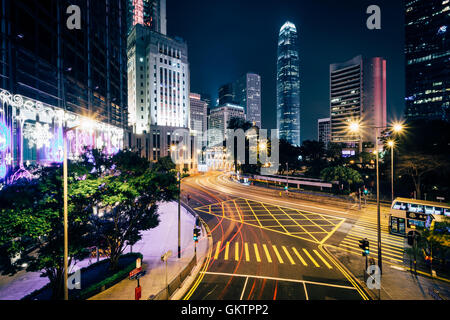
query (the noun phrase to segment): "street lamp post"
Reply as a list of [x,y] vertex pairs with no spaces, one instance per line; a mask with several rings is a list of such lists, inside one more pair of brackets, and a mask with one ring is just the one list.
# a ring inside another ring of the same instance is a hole
[[84,120],[78,125],[68,129],[63,129],[63,211],[64,239],[64,296],[64,300],[68,300],[68,149],[68,141],[67,136],[68,132],[72,131],[80,127],[87,129],[92,128],[94,124],[92,120],[88,119],[89,120]]
[[388,146],[390,147],[391,151],[391,201],[395,200],[394,199],[394,145],[395,145],[394,141],[390,140],[388,142]]
[[[378,130],[385,129],[388,127],[366,126],[375,130],[375,144],[376,166],[376,191],[377,197],[376,195],[377,215],[377,234],[378,256],[378,265],[381,275],[382,273],[382,259],[381,238],[381,234],[380,201],[379,174],[379,155],[378,144],[379,134]],[[359,132],[361,125],[357,122],[351,122],[349,125],[349,130],[353,132]],[[402,132],[403,128],[402,124],[398,123],[393,125],[393,131],[397,133]]]
[[180,171],[178,171],[177,176],[179,193],[178,206],[178,258],[181,258],[181,230],[180,226],[181,214],[181,176]]
[[289,171],[288,166],[288,162],[286,162],[286,166],[287,170],[286,175],[286,189],[287,191],[289,187],[288,186],[289,184],[288,179]]

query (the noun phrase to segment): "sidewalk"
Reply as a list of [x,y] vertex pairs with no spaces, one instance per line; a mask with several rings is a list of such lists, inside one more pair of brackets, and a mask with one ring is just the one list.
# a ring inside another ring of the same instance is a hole
[[[173,254],[167,264],[167,277],[168,283],[186,267],[194,255],[193,229],[195,225],[195,220],[194,216],[181,207],[181,259],[177,259],[178,237],[178,205],[176,201],[170,203],[164,203],[159,206],[160,218],[159,226],[143,233],[143,239],[133,246],[133,252],[139,252],[143,254],[142,268],[147,272],[139,281],[142,288],[142,294],[141,299],[145,300],[161,291],[166,285],[166,272],[165,263],[161,261],[161,256],[170,249]],[[134,292],[137,285],[137,280],[131,280],[125,279],[114,286],[89,299],[90,300],[135,300]],[[208,238],[202,228],[201,236],[197,245],[197,260],[199,264],[208,251]]]
[[[169,250],[173,251],[173,255],[168,262],[168,282],[190,261],[194,254],[193,229],[195,222],[195,218],[182,207],[181,212],[181,237],[182,259],[177,262],[178,232],[178,202],[160,203],[158,210],[160,214],[160,222],[159,226],[148,231],[144,231],[142,240],[133,246],[133,252],[141,252],[143,256],[142,268],[148,272],[140,281],[142,288],[142,299],[147,299],[151,294],[155,294],[161,290],[165,284],[165,268],[160,259],[161,255]],[[47,277],[40,277],[41,272],[27,272],[23,270],[12,276],[0,275],[0,300],[19,300],[32,292],[45,286],[49,282]],[[126,279],[109,289],[94,297],[94,299],[134,299],[134,289],[137,282]],[[206,254],[208,242],[203,230],[197,246],[197,259],[201,262],[202,254]],[[82,268],[96,262],[96,259],[86,259],[76,262],[77,267]],[[129,252],[128,248],[125,253]]]
[[[446,300],[450,300],[450,283],[425,276],[419,274],[415,275],[407,268],[384,261],[383,264],[383,272],[381,280],[381,287],[380,294],[381,300],[438,300],[442,299]],[[325,245],[326,249],[353,274],[363,288],[367,291],[367,287],[364,282],[363,273],[365,266],[365,258],[361,256],[349,253],[333,246]],[[370,290],[375,295],[371,298],[378,298],[378,290]]]

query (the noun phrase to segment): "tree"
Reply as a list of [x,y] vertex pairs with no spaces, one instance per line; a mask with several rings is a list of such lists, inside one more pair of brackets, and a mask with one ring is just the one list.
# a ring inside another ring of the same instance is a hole
[[301,153],[304,159],[307,159],[311,161],[318,160],[322,158],[325,154],[325,146],[323,142],[316,141],[312,140],[307,140],[302,143],[302,145],[300,148]]
[[[110,264],[110,269],[115,270],[120,256],[128,245],[133,245],[142,238],[141,231],[156,227],[159,223],[157,211],[158,207],[157,203],[163,201],[172,201],[178,194],[176,175],[173,170],[169,171],[163,169],[163,165],[151,167],[147,160],[141,157],[136,153],[128,151],[122,151],[111,158],[111,167],[106,170],[106,175],[87,177],[85,184],[93,183],[97,185],[97,192],[91,197],[93,204],[97,209],[97,215],[91,215],[90,221],[93,227],[93,233],[97,239],[101,239],[97,246],[109,252]],[[168,161],[163,160],[164,165],[168,165]]]
[[[237,130],[241,129],[245,132],[244,133],[253,127],[252,123],[241,118],[237,117],[232,117],[229,121],[228,125],[228,129]],[[237,136],[235,136],[234,139],[234,146],[233,150],[234,160],[235,169],[237,172],[238,168],[237,151],[238,145]],[[245,139],[245,148],[246,158],[247,158],[249,150],[249,145],[247,137]]]
[[403,175],[407,175],[412,178],[417,195],[417,199],[421,199],[421,191],[423,178],[428,174],[436,171],[441,168],[444,168],[448,166],[448,162],[444,159],[438,156],[414,153],[404,154],[399,157],[399,160],[397,165],[398,173]]
[[[38,177],[32,181],[20,180],[13,184],[5,186],[0,192],[0,246],[5,249],[9,258],[21,253],[21,258],[10,266],[8,271],[12,274],[17,273],[22,262],[27,264],[26,271],[42,271],[41,276],[49,278],[53,299],[63,298],[64,268],[63,258],[64,248],[63,217],[63,198],[62,171],[60,166],[39,168],[33,173]],[[88,218],[92,211],[87,200],[94,190],[88,187],[83,190],[81,195],[77,190],[79,180],[73,179],[69,186],[69,195],[68,220],[69,248],[68,259],[69,266],[75,260],[80,260],[86,256],[85,248],[89,246],[88,228]]]
[[348,187],[349,192],[350,190],[350,186],[354,184],[363,182],[362,178],[358,171],[353,169],[342,166],[338,166],[334,167],[325,168],[321,173],[321,178],[326,181],[332,182],[333,181],[345,182]]
[[301,154],[301,150],[300,147],[295,146],[290,143],[286,140],[284,139],[280,139],[279,142],[279,154],[280,170],[281,172],[281,168],[286,168],[286,163],[288,163],[289,168],[292,169],[296,169],[300,167],[300,163],[299,158]]

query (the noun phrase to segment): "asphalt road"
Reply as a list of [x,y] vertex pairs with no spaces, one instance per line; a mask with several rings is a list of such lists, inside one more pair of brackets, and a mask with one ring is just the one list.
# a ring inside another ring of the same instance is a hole
[[272,195],[262,188],[242,186],[217,173],[191,177],[183,180],[182,187],[183,195],[190,195],[189,204],[209,226],[213,242],[210,254],[198,277],[184,299],[202,300],[207,299],[257,300],[278,299],[309,300],[321,300],[366,299],[366,295],[347,272],[324,250],[323,245],[347,219],[357,215],[347,208],[333,207],[295,200],[281,199],[276,193]]

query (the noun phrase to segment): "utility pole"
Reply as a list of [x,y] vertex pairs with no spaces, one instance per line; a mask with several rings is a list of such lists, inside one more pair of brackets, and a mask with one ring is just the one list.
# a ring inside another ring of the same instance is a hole
[[178,258],[181,258],[181,229],[180,225],[181,215],[181,174],[179,170],[177,173],[178,187],[179,191],[178,208]]

